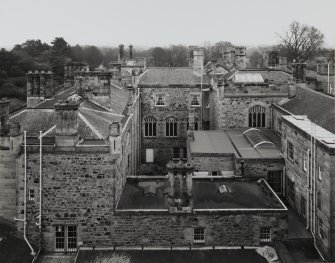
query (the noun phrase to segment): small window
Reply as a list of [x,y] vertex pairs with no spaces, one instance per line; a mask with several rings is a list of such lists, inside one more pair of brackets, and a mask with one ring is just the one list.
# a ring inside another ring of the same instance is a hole
[[219,172],[217,171],[212,171],[211,174],[213,176],[218,176],[219,174]]
[[29,189],[28,192],[28,200],[30,201],[34,201],[35,199],[35,193],[34,189]]
[[200,106],[200,94],[191,94],[191,106]]
[[278,127],[277,128],[279,134],[281,134],[282,130],[282,121],[279,117],[277,120]]
[[249,109],[249,127],[264,127],[266,126],[265,117],[265,108],[259,105],[256,105]]
[[173,148],[173,159],[179,159],[180,157],[180,149],[178,148]]
[[161,93],[159,94],[157,94],[156,97],[156,104],[154,105],[159,106],[165,106],[165,94]]
[[269,227],[261,227],[260,230],[260,242],[271,242],[271,228]]
[[303,168],[304,172],[307,172],[308,166],[308,156],[307,152],[304,152],[303,155]]
[[317,207],[320,211],[322,208],[322,194],[319,190],[317,193]]
[[322,178],[322,170],[321,166],[319,166],[318,171],[318,178],[321,182]]
[[195,228],[194,231],[194,243],[198,244],[205,243],[205,229],[203,228]]
[[77,227],[75,226],[65,226],[61,225],[59,226],[55,226],[55,251],[60,252],[76,252],[77,250]]
[[294,162],[294,147],[293,143],[292,143],[289,141],[287,141],[287,155],[289,160],[293,162]]

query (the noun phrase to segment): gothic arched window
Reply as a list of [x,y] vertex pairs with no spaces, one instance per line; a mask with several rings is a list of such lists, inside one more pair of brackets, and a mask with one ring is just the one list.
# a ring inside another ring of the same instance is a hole
[[166,119],[166,137],[177,137],[177,120],[175,118],[171,117],[170,117]]
[[146,117],[144,121],[145,129],[144,136],[147,137],[156,137],[156,119],[152,117],[147,117],[147,119]]
[[259,105],[256,105],[249,109],[249,127],[264,127],[266,126],[265,113],[265,108]]

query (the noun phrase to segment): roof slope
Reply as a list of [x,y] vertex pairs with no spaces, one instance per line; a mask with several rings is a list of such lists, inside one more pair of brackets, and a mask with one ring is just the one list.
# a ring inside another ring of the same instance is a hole
[[280,106],[284,109],[295,115],[306,115],[312,122],[333,133],[335,133],[335,97],[328,96],[305,87],[297,86],[297,96]]
[[[196,76],[193,72],[193,68],[183,67],[159,67],[155,68],[149,68],[141,75],[140,80],[140,85],[195,85],[201,83],[201,76]],[[204,75],[203,78],[203,83],[210,83],[210,80],[208,76]]]

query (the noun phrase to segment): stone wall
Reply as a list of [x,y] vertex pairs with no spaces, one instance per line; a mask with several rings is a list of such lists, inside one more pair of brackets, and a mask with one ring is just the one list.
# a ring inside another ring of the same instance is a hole
[[212,214],[208,214],[176,215],[162,212],[158,213],[150,213],[132,212],[124,213],[118,211],[111,227],[111,236],[110,245],[125,246],[184,246],[193,245],[193,228],[200,227],[205,227],[205,245],[212,246],[212,245],[221,246],[254,246],[259,245],[259,229],[263,226],[272,227],[272,239],[281,239],[286,235],[287,223],[287,216],[286,212],[272,213],[259,213],[255,212],[249,213],[245,213],[241,212],[235,213],[230,212],[218,214]]
[[273,103],[277,103],[287,97],[288,93],[287,85],[270,87],[264,86],[241,86],[241,87],[229,85],[229,86],[214,87],[211,93],[212,113],[211,129],[218,129],[242,127],[249,127],[248,117],[249,119],[249,109],[255,105],[259,105],[266,108],[266,128],[271,128],[271,115],[270,108]]
[[188,162],[192,164],[193,165],[195,170],[202,171],[208,171],[210,176],[212,171],[233,171],[234,174],[236,169],[235,166],[235,157],[232,155],[219,155],[199,154],[191,154],[193,155],[189,155]]
[[16,184],[17,180],[16,175],[16,154],[13,154],[10,150],[10,137],[0,137],[0,197],[0,217],[4,218],[8,220],[13,220],[13,217],[16,216]]
[[[200,87],[186,87],[182,86],[170,87],[150,87],[141,87],[141,101],[142,99],[141,111],[142,129],[141,127],[142,139],[142,152],[141,150],[143,164],[145,161],[145,154],[146,148],[154,148],[154,162],[164,166],[173,156],[173,148],[186,148],[187,130],[187,125],[191,100],[190,92],[200,92]],[[148,117],[154,117],[157,121],[157,136],[154,138],[148,138],[144,137],[144,120]],[[169,117],[177,118],[178,136],[170,138],[165,136],[165,120]],[[155,106],[156,95],[160,93],[165,93],[165,106]],[[198,121],[199,130],[201,128],[200,107],[195,107],[195,117]]]
[[[316,228],[315,240],[318,247],[326,258],[334,260],[334,256],[335,244],[332,242],[334,234],[331,232],[334,227],[334,205],[332,205],[334,198],[332,192],[334,189],[334,179],[332,175],[334,170],[335,155],[333,151],[329,151],[325,146],[317,141],[315,145],[315,159],[313,154],[309,158],[307,172],[303,168],[303,154],[311,152],[310,135],[300,130],[287,122],[283,120],[282,125],[282,152],[286,159],[286,171],[287,179],[294,183],[295,194],[291,204],[297,212],[303,219],[306,223],[307,219],[302,216],[301,203],[302,196],[310,205],[311,211],[315,211],[315,218],[313,213],[310,217],[311,222],[315,220]],[[289,140],[294,146],[294,156],[293,160],[288,158],[287,147]],[[318,191],[322,194],[322,205],[320,210],[315,202]],[[318,219],[322,219],[323,225],[324,237],[320,236],[318,228]],[[319,167],[322,172],[321,180],[319,177]],[[313,189],[314,181],[315,183],[315,196]],[[309,186],[311,190],[310,195],[308,188]]]

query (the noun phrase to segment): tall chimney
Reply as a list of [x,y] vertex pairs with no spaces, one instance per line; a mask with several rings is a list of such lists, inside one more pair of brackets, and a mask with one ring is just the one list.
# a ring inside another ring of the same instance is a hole
[[73,147],[77,144],[78,140],[78,111],[79,103],[75,101],[67,101],[63,100],[58,102],[54,105],[56,113],[56,146],[68,146]]
[[246,47],[242,46],[238,46],[240,47],[235,47],[235,63],[237,68],[240,69],[245,69],[246,67]]
[[119,56],[118,60],[119,62],[123,62],[124,58],[124,46],[125,45],[121,44],[119,46]]
[[9,134],[10,127],[9,126],[9,109],[10,101],[6,98],[2,98],[0,101],[0,136],[4,136]]
[[193,71],[195,75],[201,76],[203,74],[204,54],[204,48],[199,47],[195,47],[193,53]]
[[129,56],[131,60],[133,57],[133,46],[131,43],[129,46]]

